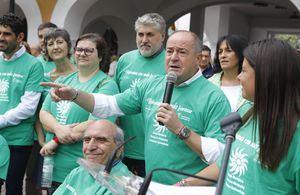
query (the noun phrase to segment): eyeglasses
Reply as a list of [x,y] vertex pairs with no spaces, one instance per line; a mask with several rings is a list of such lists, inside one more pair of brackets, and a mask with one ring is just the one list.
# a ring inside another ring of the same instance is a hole
[[85,55],[88,56],[92,55],[93,54],[95,49],[93,48],[87,48],[75,47],[74,50],[75,50],[75,54],[80,55],[83,51]]

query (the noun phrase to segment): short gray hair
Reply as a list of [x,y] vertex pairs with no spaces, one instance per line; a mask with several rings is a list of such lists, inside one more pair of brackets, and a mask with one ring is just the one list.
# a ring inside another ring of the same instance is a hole
[[165,33],[166,29],[166,24],[165,20],[162,16],[157,13],[148,13],[144,15],[140,17],[139,16],[135,23],[135,29],[136,33],[141,26],[145,26],[150,25],[155,26],[155,27],[159,32],[164,33]]
[[118,145],[119,145],[123,143],[124,141],[124,133],[122,129],[117,126],[115,130],[114,139],[114,140],[117,146]]

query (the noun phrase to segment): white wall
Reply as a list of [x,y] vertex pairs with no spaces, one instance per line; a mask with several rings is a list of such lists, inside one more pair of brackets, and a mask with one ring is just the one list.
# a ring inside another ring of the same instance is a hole
[[22,8],[22,10],[26,18],[28,27],[28,31],[27,42],[30,43],[38,43],[37,30],[38,26],[42,23],[42,20],[40,10],[35,0],[25,0],[27,1],[21,0],[16,0],[15,3]]

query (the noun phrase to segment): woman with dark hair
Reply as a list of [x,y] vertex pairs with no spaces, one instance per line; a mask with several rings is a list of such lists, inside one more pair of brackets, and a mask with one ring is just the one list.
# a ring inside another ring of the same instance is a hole
[[[40,113],[40,120],[48,132],[47,137],[48,142],[40,151],[42,155],[53,156],[54,166],[52,188],[48,190],[48,193],[52,194],[59,185],[63,182],[65,178],[71,170],[78,166],[76,162],[77,158],[83,157],[82,150],[82,139],[84,131],[89,124],[94,120],[98,120],[98,118],[92,117],[90,113],[80,107],[71,101],[61,101],[57,103],[51,100],[51,96],[47,96]],[[118,88],[116,83],[100,69],[100,66],[105,63],[107,53],[106,48],[106,43],[104,39],[98,35],[93,33],[90,33],[80,36],[75,45],[74,52],[75,60],[78,68],[78,72],[73,73],[65,77],[61,77],[56,80],[56,82],[71,86],[76,89],[90,93],[101,93],[111,95],[118,93]],[[109,119],[114,122],[115,118],[113,117]],[[75,100],[77,95],[72,99]]]
[[238,35],[228,35],[226,36],[220,37],[217,43],[216,52],[214,60],[214,75],[208,80],[216,85],[221,88],[224,93],[229,101],[231,106],[231,110],[235,111],[243,104],[244,100],[241,94],[241,87],[239,82],[237,76],[241,71],[243,59],[243,50],[247,45],[247,41],[242,37]]
[[[300,76],[300,57],[295,49],[287,43],[283,41],[272,39],[265,40],[256,42],[247,47],[244,53],[245,58],[242,71],[239,75],[238,78],[243,88],[242,93],[243,97],[251,102],[242,106],[239,112],[244,115],[244,124],[237,133],[236,140],[232,146],[231,152],[224,185],[223,194],[300,194]],[[216,179],[218,175],[221,159],[218,163],[212,164],[205,170],[199,173],[199,175]],[[190,185],[204,185],[208,183],[202,182],[187,177],[186,183]]]
[[48,73],[45,77],[46,81],[55,81],[58,77],[67,75],[76,71],[77,69],[72,63],[71,65],[70,58],[71,54],[70,53],[71,47],[72,47],[69,33],[64,29],[58,28],[53,28],[55,29],[50,29],[46,34],[44,38],[45,51],[45,55],[48,56],[49,60],[54,62],[55,66],[53,70]]

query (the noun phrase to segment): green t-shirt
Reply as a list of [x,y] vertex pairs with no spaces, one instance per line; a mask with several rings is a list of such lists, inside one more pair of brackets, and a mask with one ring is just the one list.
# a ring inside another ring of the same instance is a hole
[[[247,123],[242,126],[236,135],[236,139],[232,146],[230,157],[229,161],[223,190],[222,194],[227,195],[237,194],[274,195],[285,194],[289,195],[296,194],[300,194],[300,122],[298,122],[297,129],[291,142],[290,145],[287,156],[282,160],[278,168],[275,172],[271,172],[266,169],[263,169],[258,158],[259,152],[259,136],[258,127],[255,135],[253,131],[254,127],[253,120],[250,119]],[[218,163],[219,168],[221,164],[221,160],[220,159]]]
[[[148,173],[153,169],[162,167],[184,171],[191,174],[195,174],[207,166],[207,164],[181,140],[164,126],[160,126],[156,120],[156,116],[158,108],[162,101],[165,88],[166,79],[162,76],[156,76],[142,82],[136,87],[125,91],[124,93],[116,95],[117,102],[121,110],[126,114],[132,114],[141,112],[144,118],[145,140],[145,150],[146,172]],[[215,138],[222,140],[224,137],[219,124],[220,119],[230,112],[230,106],[222,91],[217,87],[209,82],[202,76],[201,76],[188,85],[178,87],[174,87],[171,104],[176,111],[179,118],[182,123],[191,129],[196,133],[203,136]],[[181,180],[184,176],[175,175],[168,172],[156,172],[153,176],[153,180],[165,184],[173,184]]]
[[[43,68],[40,63],[36,58],[26,52],[18,58],[12,61],[6,61],[1,58],[0,63],[0,115],[18,106],[21,101],[21,97],[27,92],[35,92],[40,93],[43,89],[40,85],[40,83],[43,79]],[[0,129],[0,133],[6,140],[9,145],[19,145],[24,146],[33,144],[33,132],[34,128],[35,116],[33,116],[28,118],[21,121],[18,125],[10,126]]]
[[[54,195],[72,195],[76,194],[81,195],[112,195],[111,191],[106,188],[107,187],[102,186],[98,183],[97,182],[94,177],[81,167],[77,167],[68,175],[64,181],[54,193]],[[120,161],[117,165],[112,168],[112,170],[111,174],[114,175],[124,176],[128,176],[131,174],[127,167],[121,162]]]
[[44,81],[47,82],[52,82],[52,80],[50,78],[50,72],[56,67],[54,62],[53,61],[49,61],[45,60],[46,59],[42,56],[44,55],[39,55],[37,58],[41,63],[44,69]]
[[[118,62],[117,67],[115,75],[115,80],[119,86],[120,92],[123,92],[129,88],[133,87],[142,80],[150,77],[154,75],[165,75],[164,58],[165,60],[165,50],[156,55],[152,57],[146,58],[140,55],[139,50],[135,50],[122,55]],[[125,134],[125,139],[135,135],[137,137],[125,145],[125,156],[131,158],[135,159],[144,160],[144,131],[143,126],[144,122],[141,114],[134,114],[136,115],[124,116],[120,117],[120,127],[124,130]]]
[[0,179],[6,180],[7,174],[9,163],[10,155],[10,151],[7,143],[5,139],[0,135]]
[[[79,123],[89,120],[87,119],[96,120],[99,118],[92,117],[91,114],[76,104],[70,101],[61,101],[57,103],[51,100],[50,94],[48,95],[45,100],[43,104],[42,109],[52,114],[60,124],[66,125],[67,124]],[[73,144],[60,144],[53,158],[54,160],[53,181],[59,182],[63,182],[68,173],[77,166],[76,159],[83,156],[82,151],[82,140]],[[55,82],[65,84],[89,93],[101,93],[111,95],[118,93],[118,88],[114,80],[112,80],[105,74],[100,70],[96,75],[86,82],[82,83],[78,80],[78,72],[73,73],[65,77],[58,78]],[[47,131],[46,138],[46,142],[53,138],[53,134],[48,132]],[[113,122],[115,121],[115,116],[108,119]]]
[[[38,55],[40,56],[36,57],[41,63],[43,67],[44,71],[44,77],[43,81],[46,82],[52,82],[52,80],[50,78],[50,73],[54,68],[55,70],[56,66],[54,62],[52,61],[48,61],[42,56],[44,55]],[[42,104],[49,92],[50,88],[51,87],[43,87],[43,91],[42,94],[37,111],[39,112],[41,108]],[[35,130],[34,133],[34,140],[37,140],[37,135]],[[43,129],[44,134],[46,134],[45,130]]]
[[[46,59],[42,56],[44,55],[39,55],[37,58],[41,63],[43,67],[44,71],[44,77],[43,81],[46,82],[52,82],[51,77],[50,79],[50,74],[52,70],[56,68],[56,66],[54,62],[53,61],[49,61],[45,60]],[[46,97],[50,89],[50,87],[44,87],[44,90],[43,91],[41,100],[42,100],[43,102]]]

